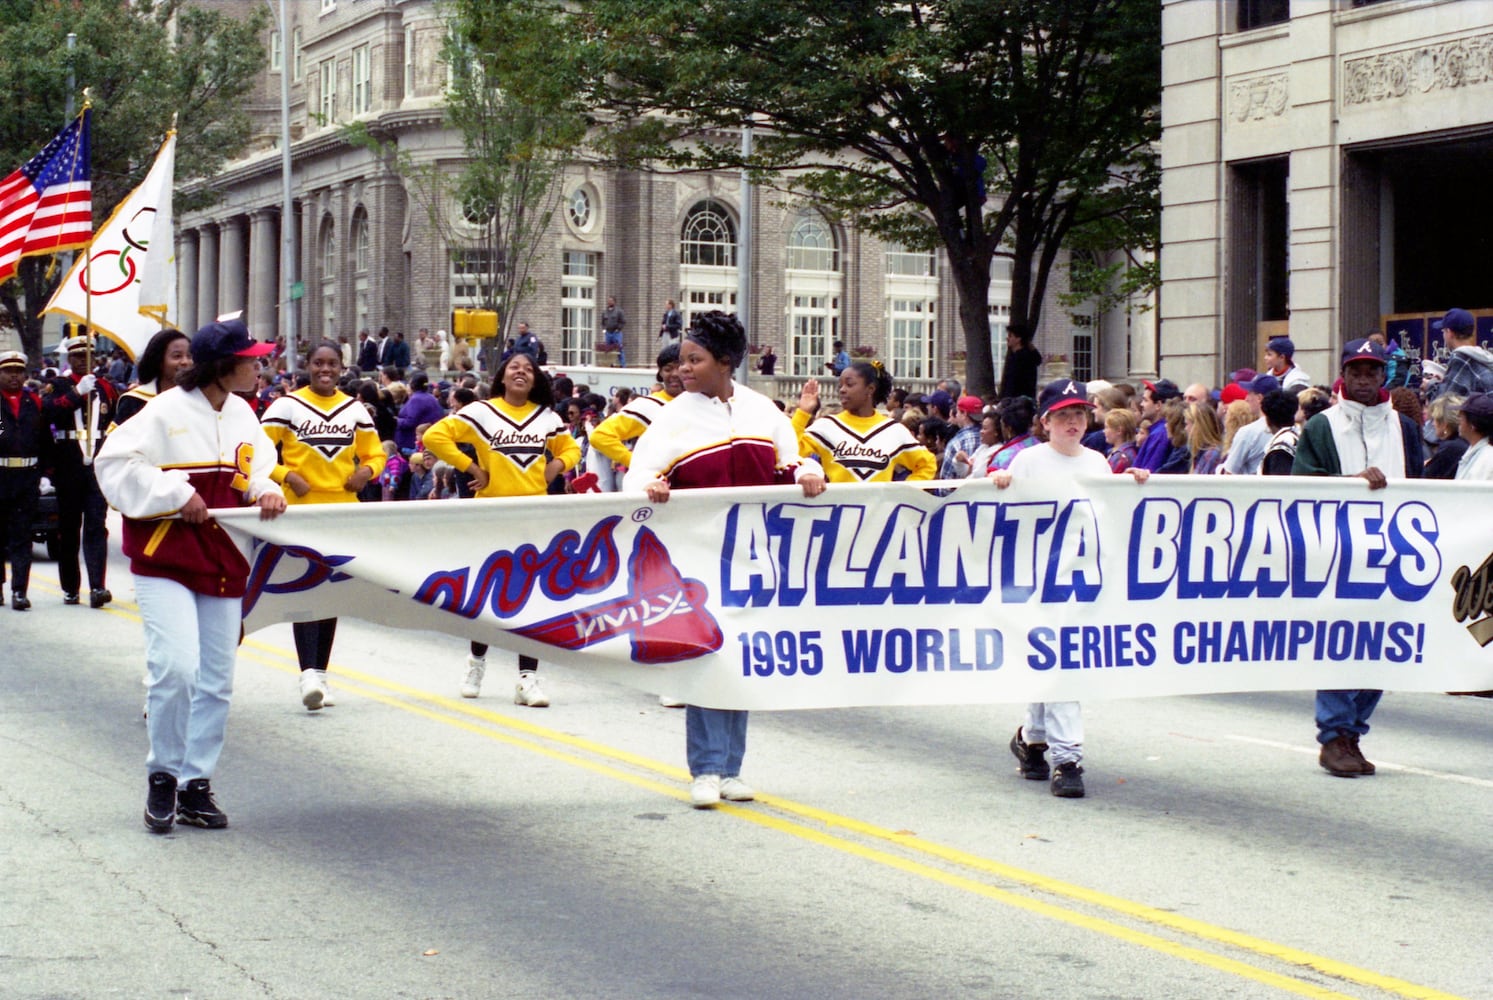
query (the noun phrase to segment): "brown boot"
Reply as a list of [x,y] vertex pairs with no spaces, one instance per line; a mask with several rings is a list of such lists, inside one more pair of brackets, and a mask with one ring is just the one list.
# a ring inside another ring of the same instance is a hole
[[1351,745],[1352,752],[1359,762],[1362,774],[1366,776],[1373,775],[1376,773],[1375,765],[1364,757],[1359,745],[1359,738],[1356,734],[1348,737]]
[[1365,772],[1361,756],[1355,753],[1351,735],[1341,733],[1330,741],[1322,745],[1318,763],[1333,776],[1351,778],[1370,772]]

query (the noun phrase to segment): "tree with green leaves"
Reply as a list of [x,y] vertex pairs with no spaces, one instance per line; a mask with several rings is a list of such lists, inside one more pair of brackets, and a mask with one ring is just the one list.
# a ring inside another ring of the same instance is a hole
[[[874,234],[914,249],[945,249],[953,272],[973,391],[988,392],[994,385],[988,310],[991,260],[998,254],[1012,259],[1012,322],[1034,325],[1062,247],[1085,238],[1097,246],[1133,239],[1154,245],[1158,198],[1153,148],[1159,137],[1160,12],[1155,0],[871,0],[856,3],[790,0],[592,0],[582,5],[533,0],[525,6],[552,20],[553,47],[564,45],[589,76],[585,100],[602,121],[591,140],[611,163],[671,170],[752,169],[760,180],[804,194]],[[754,151],[745,158],[735,135],[747,124],[755,129]]]
[[[88,88],[92,104],[92,186],[96,225],[144,178],[176,114],[178,134],[176,164],[178,178],[211,176],[252,138],[252,125],[242,106],[266,58],[259,38],[268,23],[268,11],[256,8],[240,19],[178,0],[9,0],[0,9],[0,91],[13,97],[0,116],[0,171],[10,172],[35,155],[66,122],[67,82],[70,67],[80,92],[72,96],[81,108],[81,89]],[[0,323],[19,329],[23,346],[34,363],[41,358],[41,318],[37,315],[64,275],[48,258],[26,258],[14,278],[0,286]],[[65,42],[69,32],[76,34],[76,47],[70,54]],[[179,199],[178,207],[194,207],[187,199]]]
[[[446,120],[460,133],[467,156],[457,176],[447,176],[439,165],[419,167],[401,157],[401,173],[415,178],[432,223],[451,245],[477,251],[473,272],[490,307],[498,310],[500,343],[511,333],[525,298],[534,290],[533,272],[543,259],[547,235],[559,201],[564,170],[587,133],[590,121],[579,101],[581,77],[568,49],[554,46],[549,10],[514,0],[460,0],[454,5],[444,57],[452,71],[446,99]],[[454,230],[448,213],[455,204],[468,225],[464,232]]]

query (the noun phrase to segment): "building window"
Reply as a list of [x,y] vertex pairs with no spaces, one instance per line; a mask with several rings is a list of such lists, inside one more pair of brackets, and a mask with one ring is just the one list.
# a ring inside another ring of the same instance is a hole
[[282,72],[284,63],[282,39],[281,33],[277,30],[272,30],[270,35],[269,58],[269,64],[270,72],[275,73]]
[[338,271],[338,255],[334,224],[328,217],[322,224],[320,243],[322,320],[321,337],[328,339],[334,339],[336,335],[336,282]]
[[817,212],[807,210],[800,213],[789,235],[787,265],[789,269],[825,272],[838,271],[838,253],[834,232]]
[[1073,314],[1071,318],[1072,325],[1070,359],[1074,379],[1087,382],[1094,378],[1094,316],[1085,314]]
[[895,378],[932,378],[935,374],[933,367],[934,311],[935,301],[921,298],[910,299],[892,298],[889,303],[889,318],[890,370]]
[[571,192],[566,202],[566,214],[569,224],[577,231],[582,233],[589,232],[593,227],[595,220],[594,204],[588,185],[581,185]]
[[932,252],[911,251],[898,247],[894,247],[886,252],[886,273],[890,275],[920,278],[933,278],[937,276],[936,265],[936,254]]
[[371,266],[371,241],[367,213],[360,207],[352,219],[352,235],[354,266],[354,330],[368,329],[370,313],[369,280]]
[[824,364],[829,360],[831,344],[839,338],[839,297],[792,294],[789,298],[789,332],[788,341],[790,374],[796,376],[814,376],[824,371]]
[[320,0],[320,14],[326,14],[335,11],[336,7],[336,0]]
[[590,252],[566,251],[563,256],[561,298],[561,355],[558,362],[567,365],[590,365],[594,363],[594,346],[599,337],[596,314],[597,262],[598,255]]
[[717,267],[735,267],[737,236],[734,222],[724,206],[715,201],[702,201],[693,208],[686,219],[681,236],[681,263],[687,265]]
[[302,29],[296,26],[291,33],[291,57],[293,73],[292,78],[297,81],[303,79]]
[[372,111],[372,81],[370,47],[366,44],[353,49],[352,73],[353,99],[353,114],[358,116]]
[[1243,31],[1288,22],[1290,18],[1290,0],[1238,0],[1237,11],[1237,31]]
[[497,278],[502,272],[500,258],[495,251],[488,249],[452,249],[451,254],[451,308],[495,308],[497,304],[495,292]]
[[941,373],[934,359],[938,289],[935,252],[913,251],[898,245],[889,245],[885,254],[885,292],[889,369],[894,378],[935,378]]
[[710,311],[723,311],[729,313],[736,313],[737,295],[736,291],[724,288],[710,289],[695,288],[686,290],[682,302],[684,323],[687,329],[695,314]]
[[320,99],[319,108],[320,124],[324,126],[337,122],[336,64],[333,58],[321,62],[319,66]]
[[406,26],[404,30],[404,98],[413,97],[415,90],[415,32],[413,26]]

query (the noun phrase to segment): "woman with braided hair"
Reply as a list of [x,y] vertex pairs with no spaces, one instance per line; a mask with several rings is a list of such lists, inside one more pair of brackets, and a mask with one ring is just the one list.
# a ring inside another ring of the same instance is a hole
[[[696,316],[680,347],[679,373],[684,392],[662,408],[636,443],[623,485],[624,492],[645,492],[652,503],[666,503],[672,489],[771,485],[797,482],[810,498],[823,492],[826,483],[817,466],[799,463],[797,435],[787,418],[768,397],[732,379],[747,350],[746,332],[736,316],[713,310]],[[745,746],[748,712],[686,706],[687,758],[692,779],[691,800],[695,808],[710,808],[722,801],[751,801],[756,793],[739,777]]]

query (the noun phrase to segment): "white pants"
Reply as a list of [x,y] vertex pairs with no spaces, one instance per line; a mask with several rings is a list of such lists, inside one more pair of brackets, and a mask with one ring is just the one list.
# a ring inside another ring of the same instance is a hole
[[1082,761],[1083,723],[1080,703],[1076,701],[1047,703],[1029,703],[1022,729],[1022,740],[1027,743],[1047,743],[1049,748],[1048,758],[1053,767],[1068,762]]
[[620,490],[620,478],[614,470],[612,461],[598,451],[594,446],[587,450],[585,458],[585,471],[596,473],[598,478],[598,487],[601,492],[616,492]]
[[148,732],[150,745],[146,772],[167,772],[183,784],[197,778],[212,778],[224,739],[241,622],[242,599],[203,596],[170,579],[136,576],[136,595],[144,624],[148,679]]

